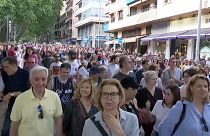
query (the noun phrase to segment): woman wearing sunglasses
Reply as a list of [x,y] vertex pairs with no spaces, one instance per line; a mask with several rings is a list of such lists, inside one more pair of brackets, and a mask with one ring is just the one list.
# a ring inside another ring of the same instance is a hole
[[[166,117],[162,120],[157,129],[158,132],[160,136],[171,136],[169,135],[178,136],[209,136],[210,134],[210,117],[209,90],[209,81],[205,76],[201,75],[194,75],[190,80],[186,88],[186,98],[183,102],[179,101],[169,112]],[[176,125],[179,121],[181,116],[182,120],[179,124],[176,130],[177,131],[173,131]],[[185,112],[182,111],[185,109]]]
[[127,112],[121,109],[120,108],[124,102],[125,96],[124,91],[119,81],[115,79],[109,79],[111,80],[106,80],[101,83],[98,90],[96,98],[96,104],[97,104],[100,111],[92,117],[90,119],[86,120],[83,131],[83,136],[139,136],[140,131],[139,130],[138,118],[135,114]]

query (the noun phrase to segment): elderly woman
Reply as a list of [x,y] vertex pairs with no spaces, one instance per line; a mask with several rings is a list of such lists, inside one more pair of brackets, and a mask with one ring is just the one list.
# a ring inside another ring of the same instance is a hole
[[118,80],[114,79],[109,79],[111,80],[106,80],[101,83],[98,90],[96,98],[96,102],[100,111],[92,117],[90,119],[86,120],[82,135],[85,136],[139,136],[139,127],[138,120],[135,114],[127,112],[121,109],[120,108],[120,107],[124,102],[125,97],[123,88],[122,87]]
[[210,84],[208,78],[202,75],[194,75],[190,80],[186,88],[186,100],[182,102],[177,102],[175,106],[170,110],[166,117],[162,120],[157,129],[160,136],[171,136],[169,135],[178,136],[209,136],[210,134],[210,118],[209,91],[209,86]]
[[137,94],[136,96],[137,102],[139,109],[140,114],[142,121],[142,126],[145,132],[145,136],[150,136],[153,129],[154,123],[150,123],[149,120],[150,111],[152,111],[154,106],[157,101],[158,100],[162,100],[163,98],[162,90],[160,88],[156,87],[156,83],[157,83],[158,76],[157,72],[153,71],[148,71],[144,73],[144,78],[146,83],[146,87],[139,89]]
[[81,136],[82,134],[83,127],[86,119],[92,116],[99,111],[97,109],[93,104],[93,98],[95,90],[95,86],[92,80],[90,79],[85,79],[81,81],[77,87],[76,91],[73,98],[68,105],[66,105],[64,110],[63,125],[63,132],[65,136]]

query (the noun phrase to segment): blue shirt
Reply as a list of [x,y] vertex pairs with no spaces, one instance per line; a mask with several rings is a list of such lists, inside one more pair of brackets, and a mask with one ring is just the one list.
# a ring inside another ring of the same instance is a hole
[[[193,102],[184,101],[183,103],[186,104],[186,109],[185,116],[182,122],[181,123],[173,136],[210,136],[210,104],[205,104],[204,107],[203,115],[200,114],[195,105]],[[160,136],[170,136],[176,124],[179,120],[183,107],[183,105],[181,101],[178,101],[174,107],[170,110],[166,116],[161,122],[158,127],[157,130]],[[208,127],[209,131],[207,132],[204,130],[203,125],[201,122],[201,118],[203,117],[204,118]]]
[[[127,112],[121,109],[120,110],[120,121],[122,128],[123,129],[126,136],[139,136],[140,131],[139,128],[138,119],[136,115],[132,113]],[[87,119],[84,126],[83,131],[83,132],[82,136],[102,136],[102,135],[98,129],[92,121],[91,119]],[[98,113],[94,115],[95,117],[95,121],[99,121],[102,126],[109,136],[117,136],[117,134],[112,130],[108,128],[102,118],[102,113],[100,110]]]

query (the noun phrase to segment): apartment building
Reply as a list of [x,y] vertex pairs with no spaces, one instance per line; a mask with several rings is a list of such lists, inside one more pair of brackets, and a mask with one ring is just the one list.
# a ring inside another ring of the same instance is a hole
[[109,34],[108,34],[103,31],[104,23],[108,21],[108,19],[105,15],[104,10],[105,6],[108,2],[108,0],[75,0],[75,10],[74,15],[75,19],[74,20],[74,24],[77,29],[77,41],[81,46],[94,47],[92,48],[100,47],[104,46],[104,42],[106,41]]
[[[165,59],[176,53],[179,53],[183,56],[187,56],[188,59],[193,59],[195,55],[195,48],[197,28],[197,14],[199,6],[199,0],[134,0],[110,0],[107,6],[109,10],[106,14],[107,14],[111,17],[106,25],[105,23],[104,32],[114,33],[115,40],[110,41],[106,41],[105,44],[112,44],[115,46],[122,46],[133,51],[137,51],[143,54],[146,52],[154,54],[156,52],[160,52],[165,55]],[[210,47],[209,37],[210,33],[210,0],[203,0],[202,6],[201,41],[201,48],[205,46]]]

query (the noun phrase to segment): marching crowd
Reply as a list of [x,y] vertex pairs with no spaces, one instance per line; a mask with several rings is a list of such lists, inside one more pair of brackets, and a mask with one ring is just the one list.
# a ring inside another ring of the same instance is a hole
[[114,50],[110,48],[99,48],[95,49],[91,48],[76,46],[60,45],[24,44],[16,46],[12,45],[8,47],[4,45],[0,52],[1,67],[0,74],[0,135],[3,136],[101,136],[210,136],[210,109],[209,100],[210,58],[206,60],[202,59],[198,62],[184,58],[180,58],[173,54],[169,59],[164,59],[161,53],[155,56],[150,54],[142,55],[124,50],[120,49]]

